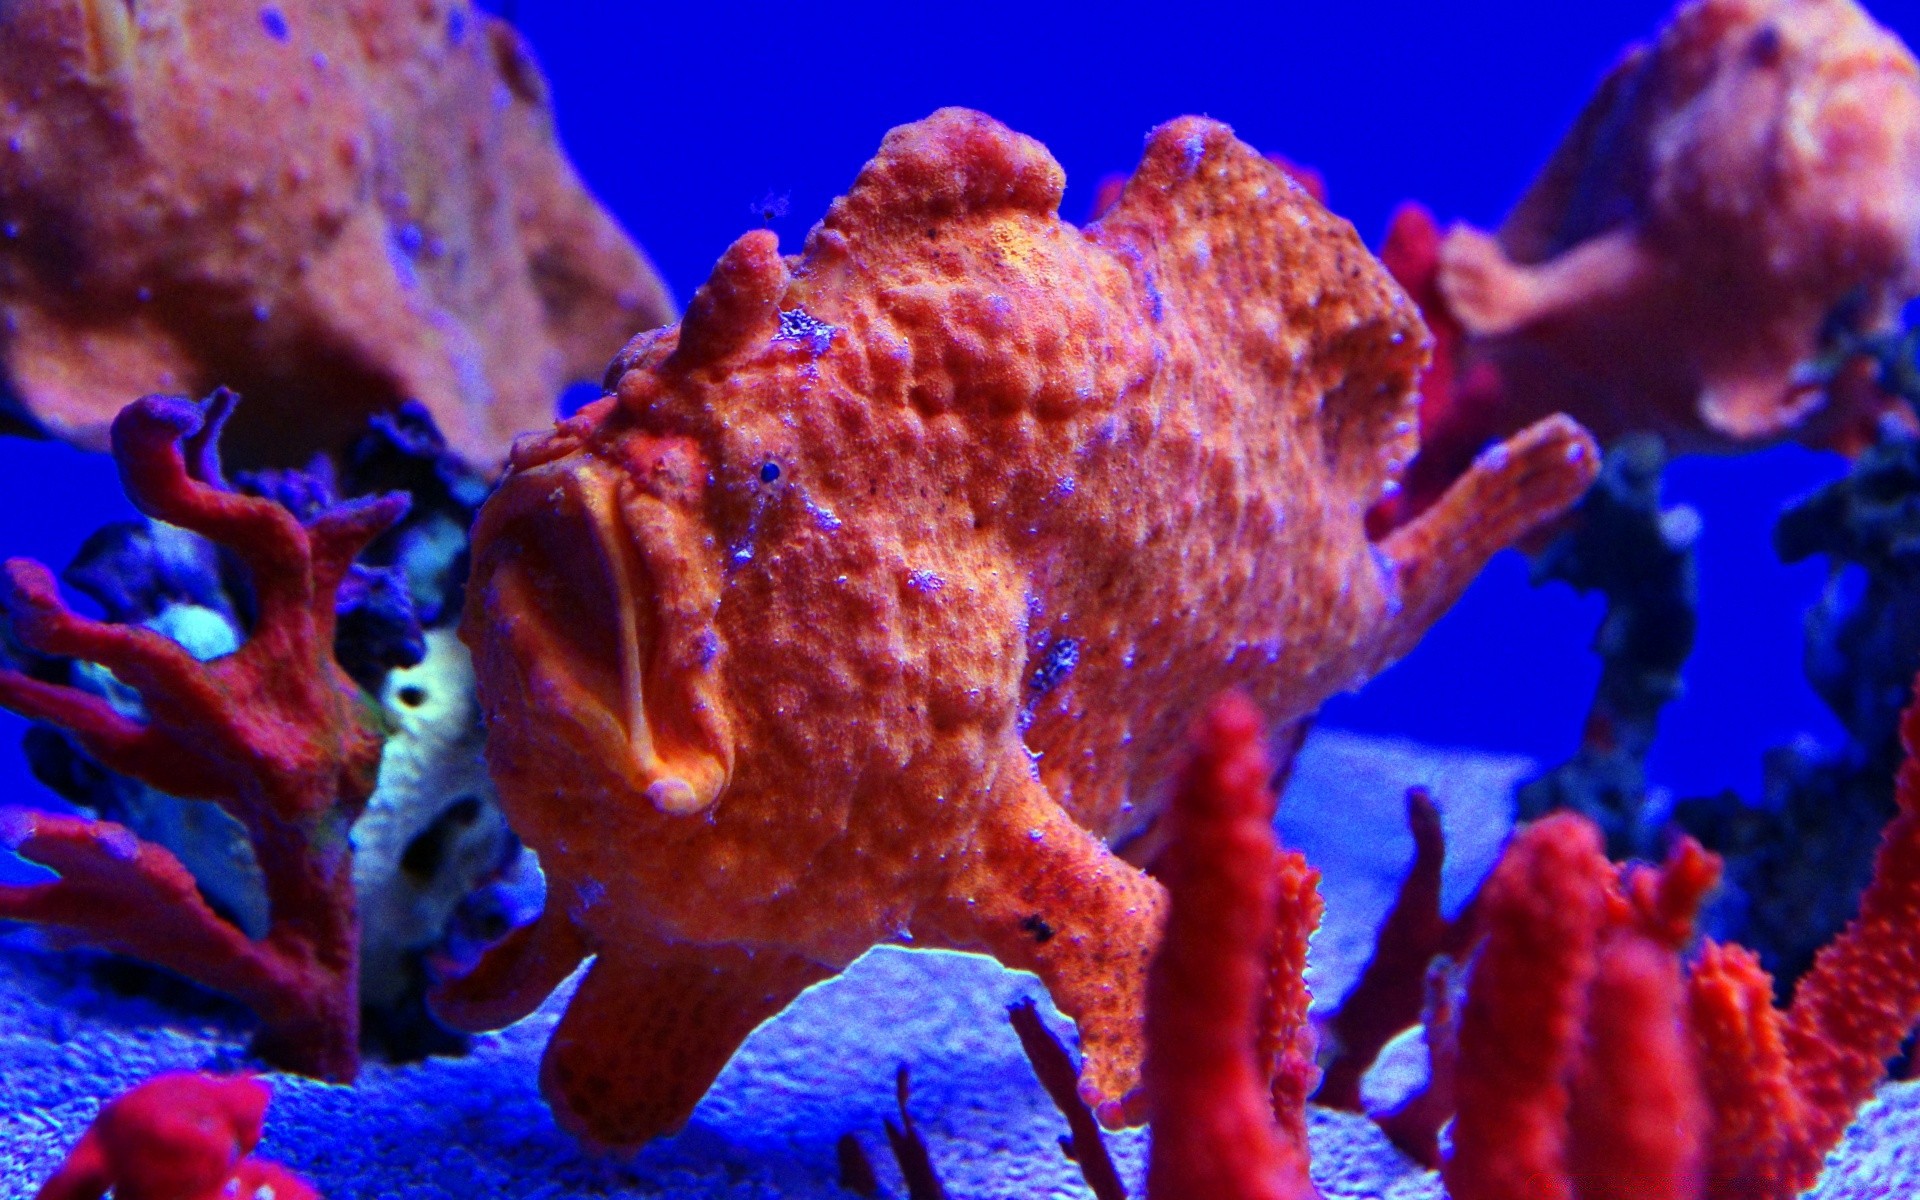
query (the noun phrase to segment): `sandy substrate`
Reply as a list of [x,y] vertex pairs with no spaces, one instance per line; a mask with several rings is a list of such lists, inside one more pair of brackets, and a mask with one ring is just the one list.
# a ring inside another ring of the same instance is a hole
[[[845,1197],[836,1180],[834,1144],[847,1131],[860,1136],[890,1195],[905,1194],[885,1148],[882,1120],[894,1115],[892,1080],[900,1063],[912,1070],[913,1111],[953,1200],[1087,1196],[1084,1184],[1057,1144],[1066,1127],[1032,1077],[1004,1015],[1008,1004],[1042,994],[1035,980],[974,956],[879,949],[756,1032],[681,1133],[622,1163],[586,1158],[553,1124],[534,1083],[539,1052],[558,1014],[557,1001],[510,1030],[478,1039],[470,1056],[399,1067],[371,1063],[351,1089],[278,1076],[263,1152],[304,1171],[330,1200],[623,1197]],[[105,1099],[160,1069],[246,1067],[243,1016],[111,992],[89,957],[49,953],[31,933],[0,936],[0,1200],[32,1196]],[[1323,731],[1312,739],[1281,810],[1281,831],[1324,871],[1329,920],[1313,942],[1312,983],[1324,1003],[1351,982],[1412,849],[1402,819],[1404,787],[1425,782],[1440,801],[1451,846],[1446,901],[1457,904],[1490,865],[1509,822],[1511,784],[1528,770],[1526,762]],[[1854,1128],[1815,1195],[1831,1200],[1920,1194],[1920,1084],[1890,1085]],[[1315,1111],[1315,1173],[1328,1197],[1438,1198],[1439,1182],[1400,1157],[1364,1119]],[[1108,1139],[1133,1194],[1140,1195],[1146,1138],[1135,1130]],[[1042,1003],[1056,1030],[1070,1028]]]

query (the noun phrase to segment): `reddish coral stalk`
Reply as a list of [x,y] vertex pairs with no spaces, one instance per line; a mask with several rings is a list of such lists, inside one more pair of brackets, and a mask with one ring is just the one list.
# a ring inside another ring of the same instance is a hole
[[60,873],[56,883],[0,888],[0,917],[47,923],[99,945],[147,959],[242,1000],[262,1018],[258,1052],[278,1065],[336,1081],[353,1078],[358,1064],[357,927],[347,832],[373,789],[382,743],[368,700],[332,658],[335,594],[356,555],[405,510],[406,498],[397,495],[335,506],[303,525],[277,503],[232,492],[221,483],[215,444],[235,399],[222,391],[204,405],[151,396],[126,407],[113,424],[113,449],[128,497],[146,515],[198,533],[232,550],[250,572],[258,614],[247,642],[233,654],[203,664],[157,632],[79,617],[62,603],[50,572],[34,561],[10,560],[0,575],[0,599],[20,641],[37,652],[97,662],[139,693],[148,715],[144,723],[124,717],[99,696],[0,670],[0,705],[64,728],[108,767],[174,795],[216,801],[245,827],[263,874],[272,918],[267,937],[252,943],[204,904],[178,860],[116,826],[15,810],[4,825],[9,848]]
[[1125,1200],[1127,1194],[1107,1150],[1097,1119],[1078,1092],[1078,1070],[1058,1038],[1045,1026],[1030,998],[1008,1008],[1009,1019],[1036,1076],[1069,1124],[1070,1135],[1061,1139],[1062,1150],[1076,1163],[1097,1200]]
[[1613,873],[1590,822],[1556,814],[1517,834],[1489,879],[1480,916],[1486,935],[1475,964],[1459,1030],[1458,1110],[1453,1129],[1453,1153],[1443,1170],[1453,1200],[1569,1200],[1565,1140],[1570,1097],[1568,1083],[1586,1021],[1587,994],[1595,974],[1597,943]]
[[1575,1194],[1586,1200],[1693,1200],[1700,1195],[1706,1106],[1691,1060],[1680,963],[1672,951],[1642,931],[1627,929],[1603,937],[1591,990],[1584,1052],[1573,1083],[1567,1145],[1567,1169]]
[[1750,1197],[1754,1200],[1790,1196],[1800,1190],[1781,1169],[1784,1161],[1818,1161],[1819,1155],[1810,1155],[1802,1099],[1792,1084],[1781,1014],[1773,1007],[1772,980],[1752,952],[1743,947],[1706,944],[1688,977],[1688,1000],[1696,1052],[1712,1117],[1706,1167],[1710,1197]]
[[1430,963],[1443,948],[1450,926],[1441,913],[1441,888],[1446,846],[1438,813],[1426,788],[1409,789],[1406,799],[1408,824],[1415,843],[1415,855],[1394,902],[1378,931],[1375,949],[1361,975],[1326,1026],[1336,1048],[1314,1100],[1325,1107],[1362,1112],[1360,1082],[1389,1041],[1420,1021]]
[[1312,997],[1305,980],[1309,940],[1325,909],[1318,887],[1320,875],[1298,851],[1284,851],[1278,856],[1274,924],[1267,962],[1267,1002],[1256,1038],[1256,1064],[1269,1066],[1271,1107],[1281,1132],[1303,1164],[1308,1158],[1306,1103],[1321,1078],[1317,1060],[1317,1036],[1309,1015]]
[[273,1200],[319,1200],[310,1184],[278,1164],[249,1157],[259,1140],[270,1095],[265,1084],[251,1077],[221,1077],[184,1071],[156,1076],[107,1103],[57,1173],[37,1192],[37,1200],[99,1200],[110,1191],[122,1200],[212,1200],[216,1197],[269,1197]]
[[1458,1059],[1458,1015],[1454,995],[1456,964],[1450,959],[1440,959],[1430,966],[1426,986],[1427,999],[1422,1014],[1429,1066],[1427,1082],[1397,1106],[1375,1117],[1375,1122],[1397,1148],[1423,1166],[1436,1171],[1441,1165],[1439,1131],[1456,1112],[1456,1082]]
[[947,1194],[932,1162],[931,1154],[910,1113],[910,1076],[908,1067],[903,1063],[898,1069],[896,1077],[896,1101],[901,1123],[897,1126],[891,1121],[885,1122],[885,1130],[891,1150],[908,1188],[908,1200],[947,1200]]
[[1258,713],[1245,698],[1232,694],[1215,702],[1197,729],[1198,756],[1185,774],[1166,819],[1172,826],[1160,863],[1170,902],[1164,939],[1149,971],[1146,1080],[1153,1134],[1148,1180],[1153,1200],[1298,1200],[1315,1195],[1304,1154],[1276,1128],[1263,1063],[1256,1063],[1255,1038],[1261,1000],[1269,992],[1264,961],[1273,935],[1277,853],[1270,824],[1273,802]]

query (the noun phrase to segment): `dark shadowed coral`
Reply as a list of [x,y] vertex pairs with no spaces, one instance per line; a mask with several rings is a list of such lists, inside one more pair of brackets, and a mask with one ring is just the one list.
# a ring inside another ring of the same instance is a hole
[[617,391],[522,450],[478,523],[467,619],[504,806],[549,873],[547,912],[447,994],[442,1010],[462,1026],[490,1026],[525,1013],[587,956],[597,956],[550,1045],[543,1085],[564,1123],[601,1143],[636,1144],[681,1123],[747,1030],[878,941],[978,950],[1039,974],[1082,1038],[1082,1092],[1106,1123],[1137,1119],[1145,976],[1164,902],[1158,885],[1107,849],[1151,828],[1185,751],[1184,717],[1225,686],[1245,686],[1271,726],[1291,726],[1407,651],[1495,551],[1572,503],[1597,469],[1592,443],[1571,421],[1548,419],[1487,456],[1419,520],[1373,542],[1362,520],[1414,450],[1411,386],[1426,351],[1417,315],[1351,231],[1219,124],[1191,118],[1160,127],[1116,207],[1084,233],[1057,217],[1063,175],[1042,147],[975,113],[951,109],[895,132],[792,260],[761,230],[730,247],[680,326],[623,351]]
[[1097,1120],[1077,1091],[1077,1069],[1065,1048],[1041,1018],[1033,1001],[1028,999],[1008,1009],[1009,1020],[1038,1079],[1069,1124],[1070,1133],[1059,1140],[1065,1156],[1077,1164],[1096,1200],[1126,1200],[1127,1194],[1103,1140]]
[[933,1164],[930,1152],[910,1112],[910,1076],[908,1068],[902,1063],[896,1074],[896,1104],[900,1120],[898,1125],[889,1120],[884,1123],[888,1142],[908,1189],[908,1200],[948,1200],[948,1195]]
[[1898,722],[1920,664],[1920,564],[1914,536],[1920,532],[1920,441],[1891,426],[1839,479],[1786,508],[1773,531],[1776,550],[1787,563],[1822,555],[1829,565],[1829,583],[1805,617],[1804,665],[1810,682],[1849,735],[1843,745],[1828,747],[1804,741],[1769,751],[1764,761],[1762,794],[1752,802],[1730,792],[1683,800],[1674,809],[1677,822],[1727,859],[1728,888],[1709,907],[1704,924],[1715,937],[1739,942],[1754,952],[1784,992],[1812,964],[1816,952],[1844,927],[1868,878],[1880,831],[1895,811],[1892,780],[1901,757]]
[[56,1174],[39,1191],[35,1200],[100,1200],[110,1191],[119,1200],[318,1200],[318,1193],[303,1179],[278,1164],[251,1156],[261,1136],[270,1093],[259,1079],[181,1072],[159,1075],[107,1103]]
[[1427,790],[1414,787],[1407,794],[1408,823],[1415,845],[1414,859],[1377,934],[1374,951],[1358,979],[1323,1026],[1330,1039],[1330,1051],[1322,1083],[1312,1099],[1323,1106],[1356,1112],[1362,1111],[1361,1081],[1387,1044],[1400,1033],[1420,1023],[1428,995],[1429,966],[1437,956],[1449,951],[1471,922],[1467,914],[1451,922],[1441,912],[1441,885],[1445,846],[1438,812]]
[[358,1066],[358,931],[348,835],[375,785],[382,740],[368,700],[333,658],[336,593],[360,550],[403,512],[406,498],[390,496],[334,506],[303,523],[274,501],[237,494],[223,485],[215,446],[232,397],[220,392],[204,406],[154,396],[131,404],[113,424],[114,449],[128,497],[148,517],[190,530],[232,551],[248,569],[256,616],[243,645],[203,664],[178,643],[153,630],[83,618],[65,607],[46,568],[24,559],[7,562],[3,596],[14,638],[37,654],[85,660],[105,668],[139,696],[142,713],[130,717],[100,695],[9,670],[0,673],[0,704],[63,728],[101,765],[171,795],[214,802],[244,828],[264,883],[269,926],[258,941],[208,907],[177,857],[118,825],[15,809],[6,815],[6,847],[59,873],[54,882],[0,889],[0,917],[51,925],[108,949],[137,956],[243,1000],[261,1017],[260,1050],[272,1061],[327,1078],[351,1079]]
[[1600,592],[1607,609],[1594,641],[1602,672],[1574,758],[1522,786],[1517,794],[1519,816],[1527,821],[1561,809],[1580,812],[1603,828],[1610,857],[1657,857],[1665,814],[1647,812],[1646,762],[1664,706],[1682,693],[1681,671],[1694,645],[1698,603],[1695,543],[1701,525],[1689,507],[1662,508],[1660,492],[1665,458],[1660,440],[1650,435],[1636,435],[1608,450],[1600,477],[1575,512],[1570,527],[1533,559],[1533,582],[1560,581],[1583,593]]
[[672,319],[671,303],[649,264],[585,191],[556,142],[546,84],[518,33],[460,0],[349,5],[283,0],[269,25],[253,0],[141,3],[23,0],[0,8],[0,223],[0,307],[5,316],[0,387],[18,406],[11,420],[98,449],[119,406],[134,395],[234,387],[255,398],[237,422],[230,450],[235,462],[299,462],[316,449],[339,450],[375,412],[422,400],[465,458],[491,468],[517,433],[546,426],[566,382],[594,376],[627,336]]

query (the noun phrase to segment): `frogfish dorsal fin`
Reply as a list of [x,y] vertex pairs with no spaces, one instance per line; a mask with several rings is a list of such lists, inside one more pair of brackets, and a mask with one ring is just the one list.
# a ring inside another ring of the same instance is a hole
[[765,345],[779,330],[779,303],[790,283],[789,271],[779,252],[778,238],[772,231],[762,229],[743,234],[722,254],[707,282],[695,293],[683,320],[677,346],[668,361],[670,366],[685,369],[716,363],[749,348]]
[[845,226],[862,228],[1007,210],[1025,211],[1043,217],[1057,213],[1065,184],[1065,172],[1043,145],[976,111],[948,106],[922,120],[890,130],[875,157],[866,164],[848,193],[836,201],[823,224],[829,229]]

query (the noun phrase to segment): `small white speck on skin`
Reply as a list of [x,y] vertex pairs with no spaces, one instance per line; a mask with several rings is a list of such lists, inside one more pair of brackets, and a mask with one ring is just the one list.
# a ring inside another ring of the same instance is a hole
[[[1476,460],[1476,466],[1487,471],[1500,471],[1505,469],[1510,460],[1510,453],[1505,443],[1496,443],[1482,452]],[[1577,442],[1574,448],[1578,449]]]
[[1586,456],[1586,446],[1580,442],[1574,442],[1568,446],[1565,455],[1567,463],[1577,463],[1583,461]]

